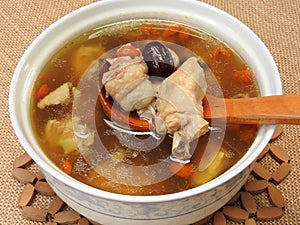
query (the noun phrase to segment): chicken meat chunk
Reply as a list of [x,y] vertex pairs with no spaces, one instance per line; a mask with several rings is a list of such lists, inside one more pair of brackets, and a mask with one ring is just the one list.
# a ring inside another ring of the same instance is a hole
[[200,66],[196,57],[191,57],[184,62],[177,70],[162,82],[158,94],[156,102],[156,108],[157,112],[155,120],[155,124],[157,133],[162,134],[168,133],[173,135],[172,157],[176,160],[181,161],[188,161],[191,157],[190,146],[190,142],[203,135],[208,131],[208,122],[203,117],[203,110],[202,103],[207,87],[204,71],[201,66]]
[[59,87],[57,88],[42,99],[37,103],[38,108],[43,109],[48,106],[55,105],[60,105],[58,104],[64,105],[68,104],[71,100],[72,84],[71,82],[66,82]]
[[67,154],[73,151],[86,147],[91,146],[94,142],[94,131],[92,131],[84,124],[79,124],[79,118],[75,117],[74,118],[68,117],[61,120],[52,119],[47,122],[45,129],[45,140],[47,140],[47,144],[50,145],[57,146],[62,148],[65,154]]
[[151,82],[148,78],[148,68],[146,64],[143,60],[142,56],[138,55],[133,58],[129,56],[124,56],[113,58],[106,59],[110,64],[109,70],[103,74],[102,82],[105,87],[107,94],[113,98],[124,110],[129,111],[140,110],[148,107],[154,99],[155,93]]

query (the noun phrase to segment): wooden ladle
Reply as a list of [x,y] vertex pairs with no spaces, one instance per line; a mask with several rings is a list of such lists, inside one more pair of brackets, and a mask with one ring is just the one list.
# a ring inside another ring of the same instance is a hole
[[[206,95],[203,102],[204,114],[204,118],[213,122],[222,122],[238,124],[300,124],[300,95],[283,95],[259,97],[238,99],[218,98],[210,95]],[[105,89],[100,78],[99,85],[100,92],[99,95],[99,100],[104,112],[108,118],[120,125],[127,128],[138,131],[147,131],[152,130],[153,126],[145,120],[141,120],[137,114],[133,112],[125,112],[119,107],[115,107],[116,105],[111,98],[107,98]],[[187,55],[193,56],[193,53],[186,49],[173,44],[173,48],[179,48],[179,52],[183,53]],[[100,74],[102,74],[108,70],[108,65],[105,60],[100,63]],[[212,73],[204,62],[200,62],[205,69],[206,73],[212,75]],[[143,46],[146,42],[140,41],[134,43]]]
[[[206,95],[203,101],[204,117],[205,119],[234,124],[291,124],[300,125],[300,95],[282,95],[235,99],[223,98],[218,98],[210,95]],[[105,93],[103,89],[99,95],[100,102],[107,117],[112,118],[118,124],[129,128],[133,130],[142,131],[147,131],[151,129],[150,125],[146,120],[142,120],[135,114],[131,112],[130,114],[118,109],[113,109],[113,102],[105,97]]]
[[300,95],[282,95],[268,96],[247,98],[231,99],[226,98],[222,99],[207,95],[203,102],[204,112],[204,118],[209,120],[213,119],[218,120],[226,120],[226,123],[241,124],[293,124],[300,125]]

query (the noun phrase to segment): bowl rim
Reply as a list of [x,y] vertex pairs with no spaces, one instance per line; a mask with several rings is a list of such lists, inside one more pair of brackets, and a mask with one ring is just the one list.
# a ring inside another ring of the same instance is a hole
[[[19,108],[16,98],[21,97],[15,93],[16,88],[20,86],[18,80],[23,71],[27,69],[28,65],[27,58],[31,56],[48,35],[62,28],[63,25],[69,23],[71,19],[76,18],[76,22],[81,18],[80,14],[86,14],[90,11],[94,11],[95,8],[102,7],[107,8],[113,5],[118,5],[120,12],[127,14],[125,3],[138,4],[137,8],[142,9],[142,4],[157,4],[161,0],[152,0],[151,2],[134,0],[102,0],[82,7],[66,15],[52,24],[38,36],[24,53],[16,67],[15,71],[12,78],[9,93],[9,112],[12,125],[19,141],[25,150],[42,169],[60,181],[71,187],[91,195],[111,200],[125,202],[146,203],[163,202],[176,200],[193,196],[210,190],[224,183],[241,172],[255,160],[260,153],[258,150],[254,151],[253,149],[259,146],[266,146],[275,129],[275,125],[263,125],[259,131],[264,137],[260,140],[252,145],[246,154],[230,169],[221,175],[209,182],[200,186],[181,192],[170,194],[150,196],[134,196],[114,193],[94,188],[78,181],[59,170],[53,163],[47,160],[45,164],[45,157],[41,156],[43,151],[36,146],[32,146],[27,140],[28,136],[24,132],[24,128],[20,126],[19,121],[21,120],[20,116],[17,112]],[[253,31],[236,18],[227,13],[222,10],[208,4],[194,0],[165,0],[165,2],[171,2],[176,5],[182,5],[186,4],[207,10],[215,15],[223,17],[227,22],[238,26],[241,30],[241,35],[249,35],[264,54],[266,60],[274,76],[274,88],[273,93],[266,92],[266,95],[278,94],[282,94],[282,90],[279,73],[276,65],[269,51],[264,44]],[[30,80],[26,78],[25,85],[30,85]],[[38,73],[34,70],[27,73]],[[38,154],[34,148],[40,149]],[[251,154],[249,152],[252,147]]]

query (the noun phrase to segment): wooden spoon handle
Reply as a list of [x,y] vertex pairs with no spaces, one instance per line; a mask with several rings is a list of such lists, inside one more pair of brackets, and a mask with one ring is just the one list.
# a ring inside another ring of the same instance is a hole
[[212,97],[208,97],[208,103],[210,108],[206,113],[207,107],[207,101],[204,105],[204,117],[206,118],[226,120],[227,123],[244,124],[291,124],[300,125],[300,95],[278,95],[276,96],[270,96],[258,97],[242,99],[219,99]]

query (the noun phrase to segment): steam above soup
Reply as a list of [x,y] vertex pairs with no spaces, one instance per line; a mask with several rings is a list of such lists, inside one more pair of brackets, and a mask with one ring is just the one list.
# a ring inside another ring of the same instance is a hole
[[[244,61],[232,49],[216,38],[198,29],[169,21],[154,20],[132,20],[111,24],[83,34],[73,40],[52,57],[41,72],[32,93],[32,124],[39,142],[46,155],[62,170],[76,179],[94,187],[111,192],[133,195],[158,195],[178,192],[198,186],[211,180],[230,168],[245,154],[255,137],[258,126],[220,124],[204,120],[202,116],[203,111],[201,103],[205,94],[228,98],[253,97],[259,94],[253,74]],[[152,124],[154,134],[129,131],[104,114],[98,98],[101,87],[104,88],[107,100],[112,102],[117,110],[138,116]],[[107,66],[103,72],[103,65]]]

